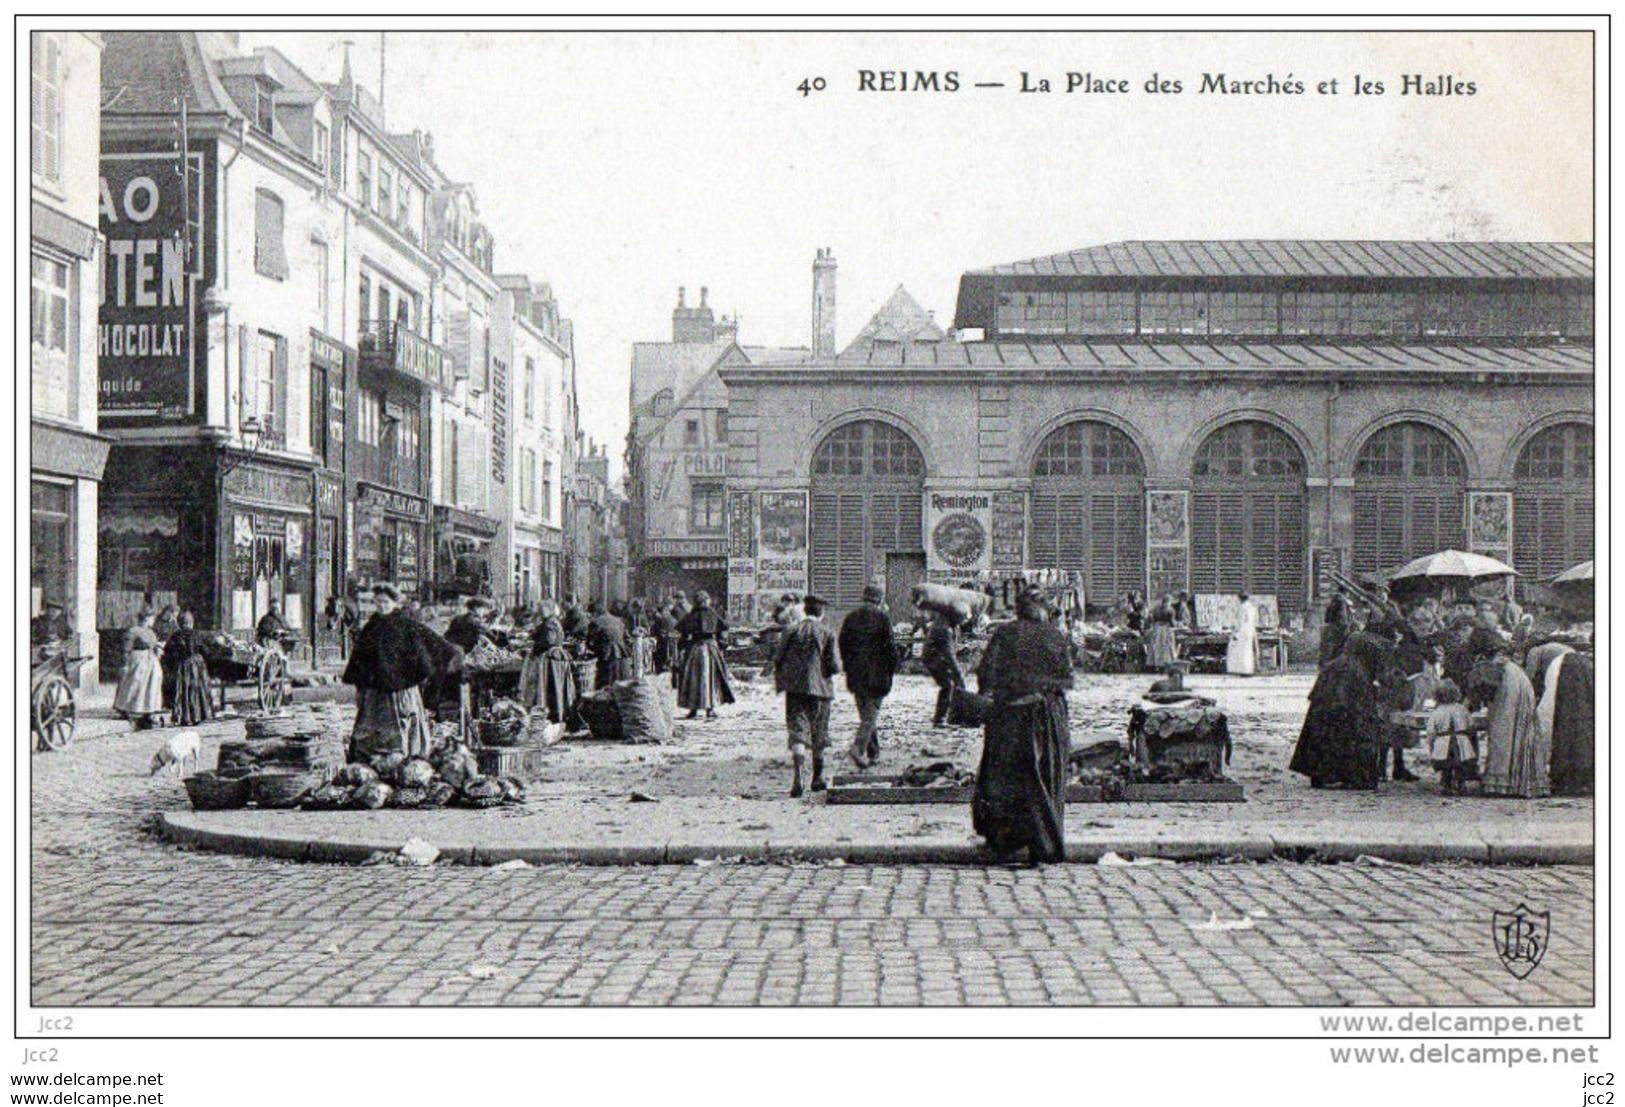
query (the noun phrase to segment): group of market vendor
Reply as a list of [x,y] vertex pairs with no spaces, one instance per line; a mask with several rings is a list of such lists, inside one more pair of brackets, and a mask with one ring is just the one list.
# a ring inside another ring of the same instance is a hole
[[[1308,777],[1312,786],[1375,789],[1384,778],[1404,783],[1419,779],[1405,766],[1403,750],[1413,744],[1415,731],[1396,721],[1398,712],[1424,719],[1425,756],[1438,771],[1448,792],[1471,780],[1481,780],[1484,795],[1535,798],[1550,795],[1587,795],[1594,790],[1594,669],[1592,659],[1559,642],[1529,646],[1533,620],[1510,599],[1467,599],[1447,608],[1434,598],[1424,598],[1405,611],[1382,591],[1361,601],[1341,588],[1328,606],[1322,635],[1321,670],[1290,768]],[[1459,703],[1485,710],[1481,728]]]

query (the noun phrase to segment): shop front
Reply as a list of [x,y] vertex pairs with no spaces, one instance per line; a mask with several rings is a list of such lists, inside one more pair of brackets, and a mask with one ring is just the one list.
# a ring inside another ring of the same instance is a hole
[[698,590],[707,591],[720,608],[724,605],[728,589],[728,542],[726,538],[706,539],[653,539],[648,542],[640,573],[641,590],[646,597],[660,599],[681,590],[691,597]]
[[313,583],[310,565],[310,549],[316,529],[313,525],[314,491],[310,471],[280,467],[256,459],[225,472],[223,514],[227,524],[223,538],[225,581],[222,625],[239,636],[251,638],[257,623],[275,606],[290,629],[308,646],[312,643]]
[[424,498],[358,481],[348,525],[351,530],[348,583],[351,594],[359,594],[378,582],[387,581],[396,585],[407,598],[422,599],[427,576],[425,539],[429,516],[429,504]]
[[318,660],[335,660],[341,647],[337,626],[330,617],[336,613],[336,602],[341,597],[345,571],[343,543],[344,505],[342,476],[318,469],[314,481],[316,507],[315,526],[309,558],[311,565],[312,629]]
[[[84,431],[35,421],[32,428],[30,551],[31,647],[61,641],[75,657],[97,653],[93,624],[95,587],[92,572],[96,549],[97,485],[101,478],[108,451],[108,440]],[[59,609],[46,610],[46,603],[60,604]]]
[[495,591],[493,567],[491,561],[499,524],[483,516],[444,505],[434,507],[435,554],[435,599],[440,600],[478,595],[493,596]]
[[560,599],[562,594],[562,532],[554,528],[515,524],[511,604],[533,606],[545,599]]

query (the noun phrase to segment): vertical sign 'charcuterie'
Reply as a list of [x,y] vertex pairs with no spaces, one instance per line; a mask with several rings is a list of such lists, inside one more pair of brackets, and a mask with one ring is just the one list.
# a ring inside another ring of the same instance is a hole
[[102,255],[98,342],[99,410],[103,415],[178,418],[194,414],[196,397],[194,356],[203,260],[198,231],[203,208],[201,156],[192,154],[192,195],[187,196],[178,155],[172,152],[110,153],[101,158],[100,228],[107,241]]

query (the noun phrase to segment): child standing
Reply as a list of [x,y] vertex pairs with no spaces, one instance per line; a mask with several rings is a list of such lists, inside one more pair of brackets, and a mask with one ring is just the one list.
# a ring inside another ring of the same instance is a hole
[[774,654],[775,688],[785,696],[788,737],[793,763],[792,799],[803,795],[803,780],[809,745],[812,753],[812,791],[825,791],[824,754],[828,747],[831,703],[834,694],[833,677],[841,672],[835,636],[823,622],[824,600],[810,595],[803,600],[804,618],[781,635]]
[[1454,681],[1447,678],[1440,681],[1433,692],[1437,704],[1428,715],[1428,732],[1432,764],[1440,773],[1445,794],[1458,794],[1461,784],[1478,778],[1478,758],[1476,744],[1471,735],[1472,721],[1470,713],[1461,702],[1461,693]]

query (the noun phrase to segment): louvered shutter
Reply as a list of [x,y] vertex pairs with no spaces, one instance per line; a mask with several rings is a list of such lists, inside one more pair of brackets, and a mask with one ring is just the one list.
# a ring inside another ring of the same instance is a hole
[[1218,497],[1216,493],[1197,491],[1191,496],[1190,580],[1193,593],[1212,593],[1218,591],[1218,565],[1219,553],[1218,530]]
[[840,493],[839,500],[839,544],[840,558],[835,602],[842,607],[860,604],[868,570],[864,538],[864,493]]
[[1031,497],[1029,545],[1028,558],[1032,567],[1056,568],[1058,536],[1057,531],[1058,498],[1054,495],[1034,492]]
[[1222,492],[1218,494],[1219,538],[1219,592],[1238,593],[1247,587],[1246,556],[1246,495],[1239,492]]
[[899,496],[894,493],[872,493],[871,499],[869,548],[879,551],[898,550]]
[[1568,551],[1568,560],[1570,565],[1594,559],[1594,498],[1588,495],[1570,497],[1568,515],[1571,526],[1570,547]]
[[813,493],[811,500],[810,570],[812,592],[832,600],[836,591],[840,553],[839,546],[838,495],[831,493]]
[[1273,590],[1277,598],[1278,611],[1297,614],[1306,605],[1306,507],[1305,498],[1300,494],[1282,494],[1275,498],[1277,513],[1276,519],[1278,559],[1276,568],[1277,574]]
[[447,347],[451,355],[453,379],[469,379],[471,372],[471,337],[470,314],[467,310],[449,312],[447,324]]

